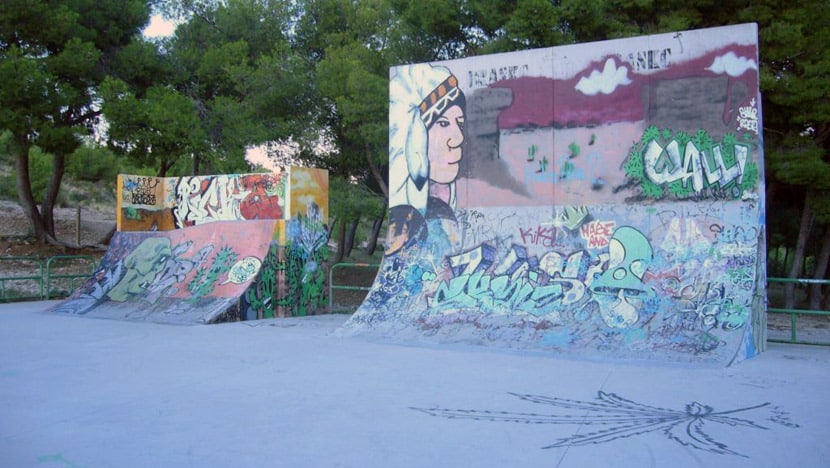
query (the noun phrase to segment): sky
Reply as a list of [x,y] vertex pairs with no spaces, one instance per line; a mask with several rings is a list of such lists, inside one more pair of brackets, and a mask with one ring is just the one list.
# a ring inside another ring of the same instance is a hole
[[145,28],[143,33],[146,38],[155,38],[164,37],[172,35],[176,27],[175,23],[164,19],[160,14],[152,15],[149,25]]

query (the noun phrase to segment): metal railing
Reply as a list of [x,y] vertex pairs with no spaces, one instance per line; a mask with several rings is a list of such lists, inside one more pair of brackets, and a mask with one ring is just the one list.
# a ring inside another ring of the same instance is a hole
[[333,309],[333,290],[337,289],[344,290],[353,290],[368,291],[372,288],[369,286],[357,286],[341,284],[339,285],[334,285],[333,274],[336,269],[345,268],[378,268],[381,264],[357,263],[338,263],[333,265],[332,265],[329,271],[329,313],[332,313]]
[[[81,284],[93,274],[96,267],[96,263],[94,258],[90,256],[76,256],[57,256],[51,257],[46,261],[45,286],[45,299],[48,300],[54,296],[68,296],[79,286],[76,282],[80,280]],[[55,265],[68,264],[72,267],[81,266],[85,264],[89,266],[88,270],[54,273]],[[68,287],[61,291],[56,294],[52,294],[53,288],[52,289],[53,280],[61,281],[65,279]]]
[[[37,274],[28,272],[15,276],[0,276],[0,302],[8,302],[30,300],[39,300],[43,298],[44,294],[44,267],[43,262],[39,257],[29,256],[12,256],[8,257],[0,257],[0,271],[6,271],[11,268],[19,268],[27,270],[37,270]],[[30,294],[26,292],[26,284],[33,281],[37,283],[37,294]],[[10,282],[12,286],[10,289],[9,284]]]
[[[88,256],[58,256],[50,257],[45,261],[39,257],[29,256],[12,256],[10,257],[0,257],[0,272],[13,270],[25,270],[24,273],[6,275],[5,273],[0,273],[0,302],[12,302],[28,300],[47,300],[53,297],[70,294],[78,285],[77,281],[82,281],[91,276],[97,266],[94,257]],[[53,284],[66,281],[68,287],[60,294],[52,294]],[[76,270],[75,266],[81,266],[83,270]],[[61,272],[56,270],[61,264]],[[29,293],[30,289],[37,293]],[[89,269],[84,268],[88,265]]]
[[[790,339],[787,340],[778,338],[767,338],[768,342],[815,345],[824,346],[830,346],[830,341],[799,340],[797,334],[797,319],[799,315],[805,315],[826,317],[830,317],[830,311],[792,308],[783,308],[767,307],[767,313],[778,314],[790,314]],[[781,283],[810,284],[817,284],[826,285],[830,284],[830,280],[808,279],[772,278],[767,278],[768,283]]]

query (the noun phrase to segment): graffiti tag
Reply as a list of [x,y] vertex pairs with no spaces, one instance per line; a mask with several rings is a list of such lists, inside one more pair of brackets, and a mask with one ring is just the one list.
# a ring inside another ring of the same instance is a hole
[[608,246],[610,238],[612,234],[616,224],[614,221],[603,222],[599,221],[592,221],[585,224],[580,227],[580,234],[585,241],[588,248],[599,248]]
[[529,65],[525,64],[523,65],[516,65],[485,69],[471,70],[468,73],[468,82],[470,88],[481,88],[486,87],[493,83],[500,81],[516,79],[527,74],[529,70]]
[[666,69],[670,66],[671,48],[666,48],[662,49],[645,50],[629,53],[625,58],[634,68],[635,71],[640,71]]
[[523,242],[524,244],[541,245],[545,247],[553,247],[555,243],[557,233],[556,231],[556,227],[539,225],[535,228],[529,228],[525,229],[520,227],[518,228]]

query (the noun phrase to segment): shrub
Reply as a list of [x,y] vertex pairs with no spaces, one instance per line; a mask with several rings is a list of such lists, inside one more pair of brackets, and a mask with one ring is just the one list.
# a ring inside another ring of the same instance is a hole
[[117,157],[112,151],[105,147],[90,145],[84,145],[79,148],[67,158],[66,171],[67,175],[77,180],[81,180],[93,182],[114,182],[122,167],[121,158]]

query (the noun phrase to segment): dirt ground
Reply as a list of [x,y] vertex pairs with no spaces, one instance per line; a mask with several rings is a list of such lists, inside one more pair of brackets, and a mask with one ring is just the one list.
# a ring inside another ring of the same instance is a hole
[[81,208],[80,215],[77,208],[59,208],[54,211],[57,239],[67,245],[52,245],[33,242],[31,238],[31,227],[21,207],[14,202],[0,200],[0,256],[34,256],[42,258],[59,255],[91,255],[97,258],[102,256],[106,248],[101,242],[115,226],[115,214],[98,212]]

